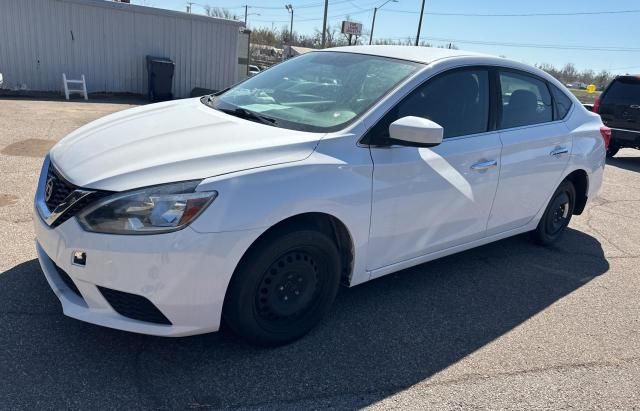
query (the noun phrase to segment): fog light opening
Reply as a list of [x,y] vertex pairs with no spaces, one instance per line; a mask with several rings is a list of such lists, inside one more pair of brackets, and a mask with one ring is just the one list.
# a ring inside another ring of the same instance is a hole
[[85,266],[86,264],[86,253],[81,251],[74,251],[72,257],[72,264],[74,265],[81,266]]

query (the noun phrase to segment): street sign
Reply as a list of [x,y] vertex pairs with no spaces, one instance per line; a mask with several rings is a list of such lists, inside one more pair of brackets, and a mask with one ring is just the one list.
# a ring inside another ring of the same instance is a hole
[[593,84],[589,84],[586,89],[589,94],[590,92],[590,94],[595,92],[596,90],[596,86]]
[[348,21],[344,21],[343,20],[342,25],[341,33],[346,34],[358,36],[360,36],[362,32],[362,24],[360,23]]

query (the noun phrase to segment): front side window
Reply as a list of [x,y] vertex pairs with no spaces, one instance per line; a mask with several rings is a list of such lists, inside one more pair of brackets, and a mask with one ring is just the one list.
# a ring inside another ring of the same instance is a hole
[[485,132],[488,130],[489,104],[489,88],[488,71],[481,69],[466,69],[450,71],[439,75],[420,86],[387,113],[370,131],[364,142],[376,145],[383,145],[389,137],[389,125],[397,119],[407,116],[414,116],[426,118],[439,124],[444,130],[444,138],[448,138]]
[[419,63],[369,55],[339,52],[312,52],[277,65],[239,84],[212,100],[206,100],[213,108],[250,119],[258,119],[268,124],[298,130],[316,132],[327,132],[339,130],[356,119],[403,80],[424,66]]
[[549,122],[553,120],[553,110],[549,91],[545,82],[536,78],[523,73],[507,72],[500,72],[499,76],[502,101],[499,128],[503,129]]

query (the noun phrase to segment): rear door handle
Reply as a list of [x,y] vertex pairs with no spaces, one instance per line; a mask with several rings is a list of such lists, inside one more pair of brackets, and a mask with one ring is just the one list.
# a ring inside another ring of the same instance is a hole
[[551,156],[559,156],[564,154],[568,154],[569,151],[567,147],[561,146],[554,148],[550,153]]
[[475,171],[483,171],[497,166],[497,160],[486,160],[488,161],[483,161],[473,164],[470,168]]

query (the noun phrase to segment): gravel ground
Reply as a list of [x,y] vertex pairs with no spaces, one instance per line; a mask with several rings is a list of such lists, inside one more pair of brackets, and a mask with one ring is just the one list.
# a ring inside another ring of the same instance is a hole
[[551,248],[536,247],[522,235],[393,274],[352,289],[342,289],[329,318],[306,338],[289,346],[273,349],[252,348],[223,333],[176,339],[167,339],[131,334],[90,325],[63,316],[58,302],[43,277],[35,257],[31,211],[34,188],[44,153],[52,144],[77,127],[109,113],[131,107],[127,104],[0,99],[0,236],[4,251],[0,256],[0,408],[61,409],[179,408],[304,409],[332,408],[411,409],[640,409],[640,157],[638,151],[624,150],[607,165],[604,188],[582,216],[574,218],[563,240]]

